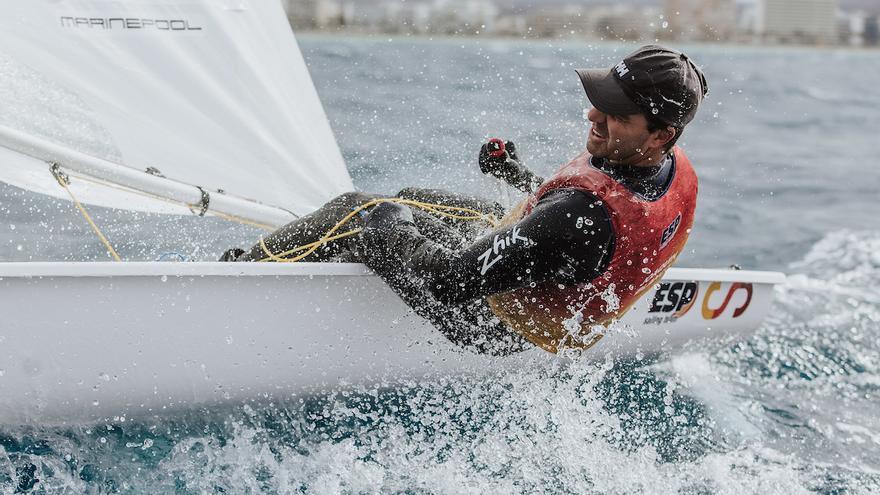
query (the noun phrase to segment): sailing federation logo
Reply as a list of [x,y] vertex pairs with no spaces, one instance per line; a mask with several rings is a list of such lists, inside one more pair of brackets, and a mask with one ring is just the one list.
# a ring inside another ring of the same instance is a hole
[[697,297],[698,290],[698,286],[697,282],[662,282],[659,285],[649,310],[650,313],[670,313],[677,318],[682,316],[688,312],[693,305]]
[[[658,285],[648,310],[649,316],[644,320],[644,324],[658,324],[673,323],[687,313],[695,304],[698,298],[700,284],[694,280],[690,282],[662,282]],[[736,282],[730,284],[718,306],[712,307],[718,303],[718,297],[712,298],[714,294],[722,290],[722,282],[711,282],[702,296],[701,309],[701,314],[704,319],[709,320],[717,319],[725,313],[731,313],[730,318],[737,318],[744,314],[750,304],[753,294],[753,284],[749,283]],[[727,309],[731,304],[736,304],[732,312]]]
[[672,323],[685,315],[695,304],[699,290],[699,285],[697,281],[660,282],[657,288],[648,311],[649,316],[644,320],[644,324],[657,324]]
[[660,249],[664,248],[670,241],[673,237],[677,230],[681,222],[682,216],[680,212],[678,214],[670,225],[666,227],[662,233],[661,238]]
[[713,294],[721,289],[721,282],[712,282],[707,289],[703,301],[701,311],[703,317],[708,320],[718,318],[725,310],[730,303],[734,295],[739,291],[744,293],[745,299],[740,305],[733,310],[732,317],[736,318],[742,315],[748,307],[751,301],[753,293],[753,285],[750,283],[743,283],[737,282],[730,285],[721,305],[715,308],[710,307],[710,299]]

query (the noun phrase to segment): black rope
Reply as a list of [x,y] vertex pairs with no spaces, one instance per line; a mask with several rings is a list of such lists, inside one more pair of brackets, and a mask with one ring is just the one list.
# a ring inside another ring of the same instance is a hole
[[196,186],[199,190],[201,194],[200,202],[199,203],[200,209],[199,216],[204,216],[207,212],[209,207],[210,199],[210,194],[206,190],[199,186]]
[[61,170],[60,165],[55,162],[50,162],[50,171],[56,180],[62,185],[69,185],[70,183],[69,176]]

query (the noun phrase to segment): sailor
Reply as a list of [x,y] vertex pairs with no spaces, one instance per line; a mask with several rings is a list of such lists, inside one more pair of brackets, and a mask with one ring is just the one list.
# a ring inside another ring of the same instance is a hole
[[[374,207],[357,223],[364,228],[358,236],[323,247],[316,260],[340,255],[363,262],[382,277],[416,312],[430,320],[450,340],[478,352],[500,355],[521,351],[535,345],[553,353],[565,348],[586,348],[598,341],[602,326],[619,317],[659,279],[683,248],[693,223],[698,181],[686,155],[675,143],[694,116],[708,88],[701,70],[684,54],[656,45],[643,46],[610,69],[577,69],[591,106],[586,149],[546,181],[525,168],[512,142],[483,144],[478,160],[481,170],[529,194],[527,199],[507,215],[505,225],[479,238],[453,221],[439,220],[424,212],[389,202]],[[375,197],[352,192],[335,199],[319,211],[279,229],[264,241],[268,249],[279,250],[315,239],[354,207]],[[399,196],[500,214],[498,205],[439,191],[407,188]],[[243,261],[263,258],[265,249],[259,245],[233,259]]]

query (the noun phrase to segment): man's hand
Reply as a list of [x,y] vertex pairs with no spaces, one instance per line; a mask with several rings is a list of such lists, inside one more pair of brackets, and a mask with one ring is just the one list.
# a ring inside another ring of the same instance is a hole
[[499,139],[494,138],[482,145],[478,159],[479,166],[483,173],[502,179],[510,185],[524,192],[531,193],[543,182],[543,178],[534,174],[523,165],[519,159],[515,145],[512,141],[503,142]]
[[388,253],[394,249],[395,231],[400,230],[411,230],[418,232],[414,225],[412,211],[407,207],[396,203],[386,202],[373,207],[364,218],[364,225],[360,234],[352,238],[351,249],[362,256],[364,262],[372,268],[388,262],[392,259]]
[[[489,142],[482,145],[478,160],[482,173],[502,178],[508,175],[511,169],[515,170],[517,166],[521,166],[516,151],[515,144],[511,141],[504,142],[496,138],[492,138]],[[515,163],[507,163],[512,160]]]
[[353,236],[350,247],[360,260],[373,270],[383,276],[386,280],[410,276],[416,266],[409,262],[420,246],[427,243],[431,244],[426,237],[419,232],[414,223],[412,212],[408,206],[390,202],[386,202],[373,207],[364,220],[364,226],[359,235]]
[[382,231],[386,231],[393,228],[397,225],[403,223],[415,224],[411,210],[406,206],[391,202],[384,202],[372,208],[365,218],[364,230]]

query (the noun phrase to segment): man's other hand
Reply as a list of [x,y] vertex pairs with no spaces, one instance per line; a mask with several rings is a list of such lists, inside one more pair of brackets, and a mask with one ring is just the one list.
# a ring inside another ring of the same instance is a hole
[[392,229],[397,225],[403,223],[414,224],[413,216],[411,211],[407,206],[391,202],[384,202],[374,207],[368,214],[365,219],[364,230],[381,231],[386,231]]
[[[510,174],[511,170],[518,170],[519,160],[515,145],[512,141],[507,141],[500,150],[496,143],[500,144],[500,140],[494,140],[483,144],[480,151],[478,162],[482,173],[491,175],[502,178]],[[512,160],[514,163],[507,163]]]

